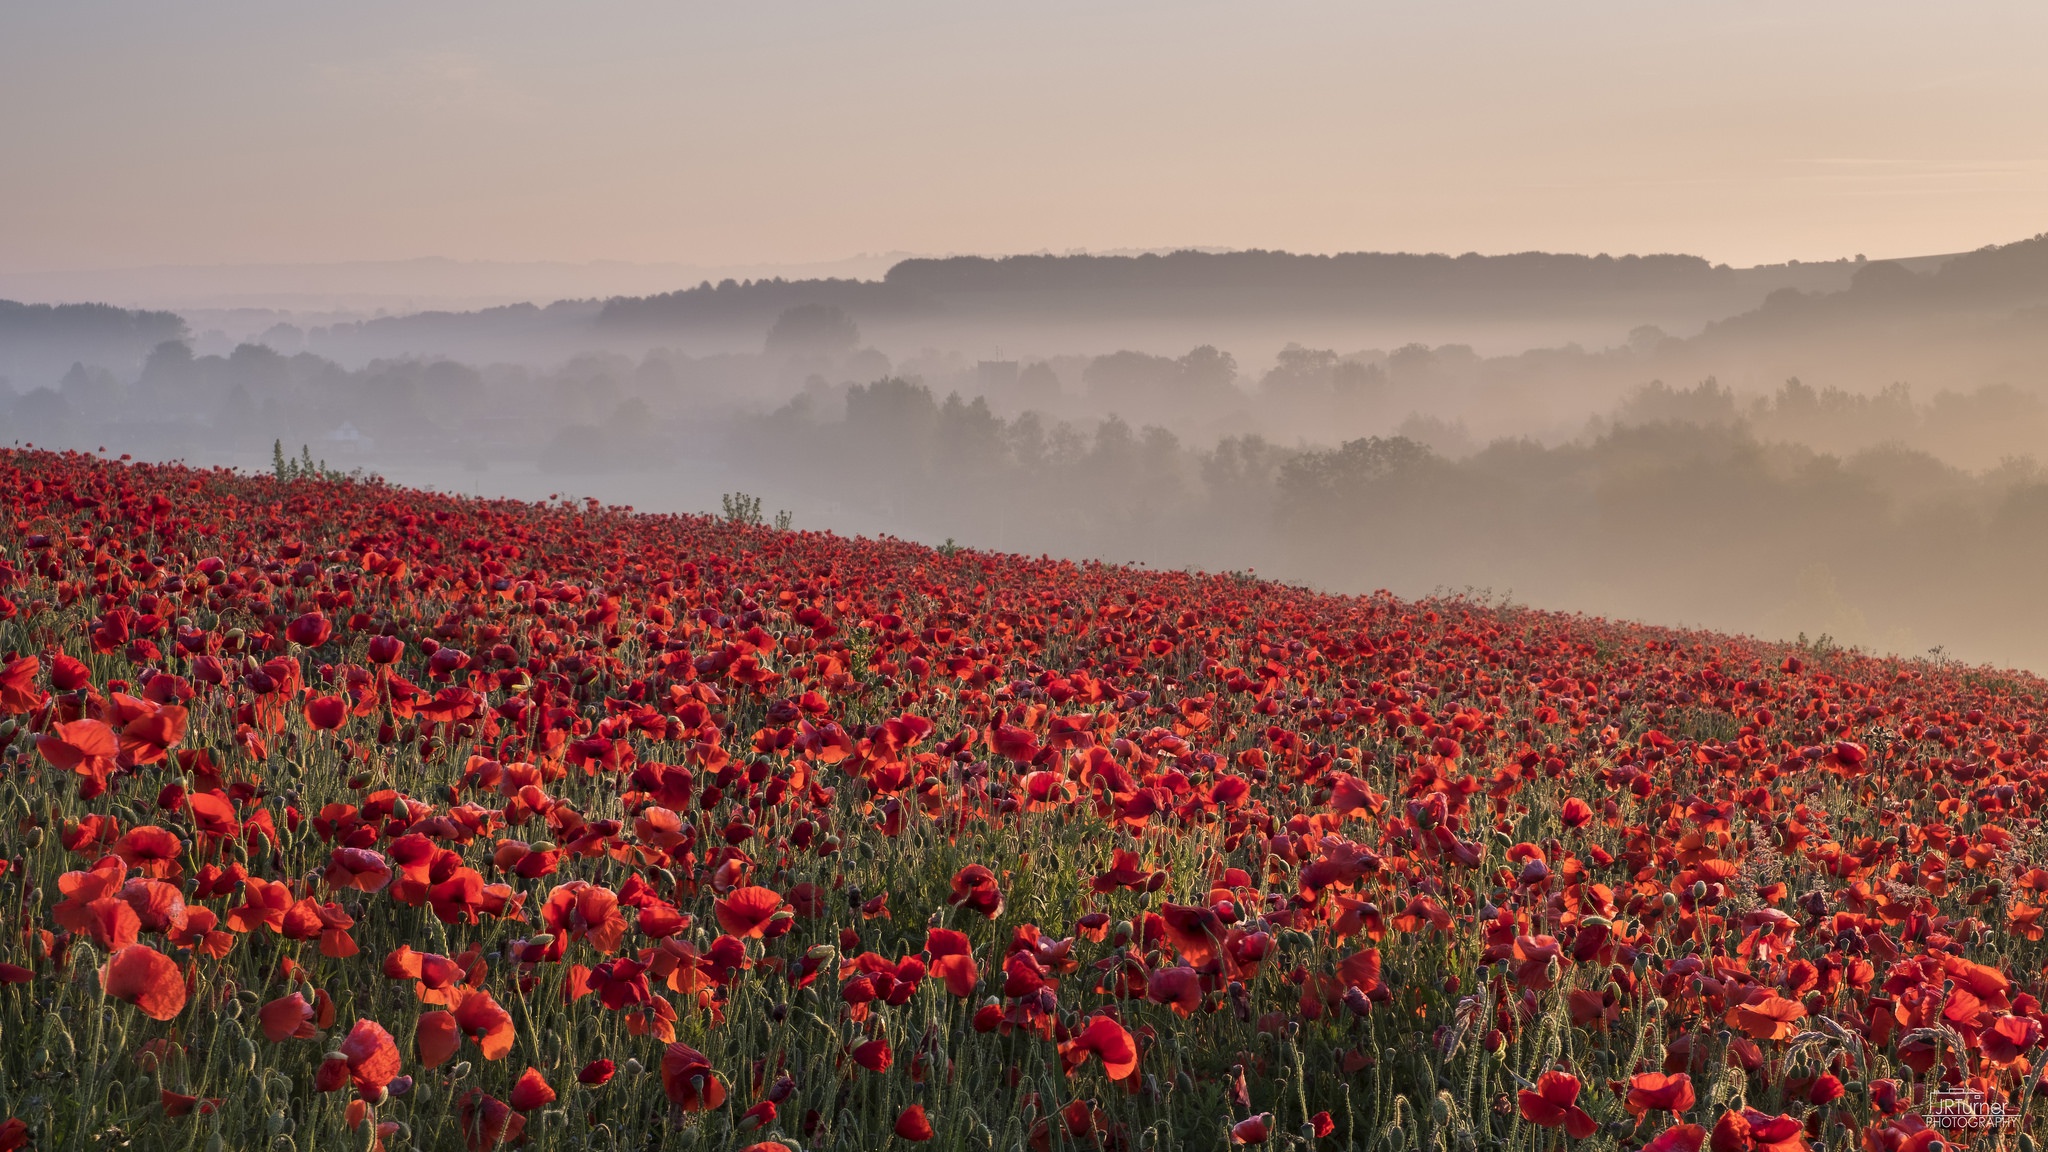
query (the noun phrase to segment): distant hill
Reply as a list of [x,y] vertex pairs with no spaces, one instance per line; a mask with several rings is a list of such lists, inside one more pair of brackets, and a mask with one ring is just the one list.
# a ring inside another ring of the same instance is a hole
[[1878,261],[1859,266],[1847,286],[1833,291],[1776,290],[1755,307],[1709,325],[1678,356],[1696,372],[1741,373],[1745,365],[1761,378],[1793,375],[1848,384],[1894,381],[1937,381],[1959,387],[1989,382],[2037,386],[2048,374],[2048,233],[2028,239],[1954,256],[1932,267],[1921,261]]
[[845,279],[787,280],[777,278],[742,282],[730,280],[647,297],[619,297],[606,301],[596,319],[600,330],[654,332],[701,328],[758,327],[763,330],[789,308],[815,304],[832,306],[865,320],[937,311],[938,302],[914,289],[887,282]]
[[1860,265],[1843,290],[1821,293],[1784,289],[1772,293],[1758,308],[1710,326],[1709,331],[1725,337],[1863,324],[1878,318],[1890,323],[1904,313],[1930,318],[2006,312],[2048,303],[2048,233],[2034,238],[1954,256],[1932,269],[1916,272],[1908,261],[1881,261]]
[[881,280],[730,281],[654,296],[608,300],[598,318],[599,327],[616,331],[673,332],[738,325],[764,326],[787,308],[815,303],[838,307],[862,323],[1016,320],[1044,323],[1280,318],[1537,320],[1635,312],[1647,323],[1680,313],[1700,323],[1751,307],[1778,289],[1825,291],[1845,287],[1857,266],[1847,261],[1737,269],[1688,255],[1590,256],[1534,252],[1498,256],[1386,253],[1307,255],[1258,250],[1222,253],[1183,251],[1166,254],[917,258],[897,262]]
[[24,391],[56,381],[74,362],[83,361],[100,367],[132,371],[156,344],[186,335],[185,320],[171,312],[129,310],[102,304],[30,304],[0,299],[0,373],[15,390]]

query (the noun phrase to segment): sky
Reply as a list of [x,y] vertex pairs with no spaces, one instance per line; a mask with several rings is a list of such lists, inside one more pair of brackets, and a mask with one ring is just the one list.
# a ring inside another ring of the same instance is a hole
[[325,4],[69,0],[0,6],[0,271],[411,259],[797,264],[882,252],[973,253],[1210,247],[1296,250],[1690,252],[1735,264],[1963,251],[2048,230],[2048,6],[2036,3],[1752,2],[1165,3],[527,3],[516,0]]

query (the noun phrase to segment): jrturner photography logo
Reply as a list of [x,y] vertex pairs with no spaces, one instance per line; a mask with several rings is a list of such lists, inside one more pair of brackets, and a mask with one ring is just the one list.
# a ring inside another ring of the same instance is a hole
[[2009,1112],[2004,1101],[1988,1101],[1982,1092],[1966,1088],[1940,1089],[1929,1099],[1925,1119],[1934,1128],[1946,1130],[1986,1130],[2018,1125],[2020,1117],[2017,1112]]

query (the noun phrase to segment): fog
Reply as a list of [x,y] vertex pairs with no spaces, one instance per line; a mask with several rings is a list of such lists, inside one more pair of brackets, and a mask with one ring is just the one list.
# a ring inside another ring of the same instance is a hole
[[296,295],[283,273],[179,311],[0,302],[0,440],[271,471],[274,445],[300,466],[484,495],[589,497],[651,511],[722,512],[726,493],[750,493],[797,529],[894,535],[933,543],[1245,572],[1342,591],[1457,592],[1539,606],[2048,671],[2048,618],[2035,605],[2048,533],[2048,238],[1961,254],[1731,268],[1686,256],[1293,256],[1262,251],[899,261],[883,272],[721,279],[662,293],[369,314],[345,300]]

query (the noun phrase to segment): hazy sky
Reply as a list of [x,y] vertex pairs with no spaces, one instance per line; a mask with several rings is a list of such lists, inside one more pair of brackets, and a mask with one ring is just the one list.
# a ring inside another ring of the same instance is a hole
[[1303,250],[1690,251],[1732,263],[1959,250],[2048,230],[2048,6],[2036,2],[1218,3],[470,3],[66,2],[0,5],[0,270],[449,256],[462,259],[801,262],[879,251],[996,252],[1203,245]]

